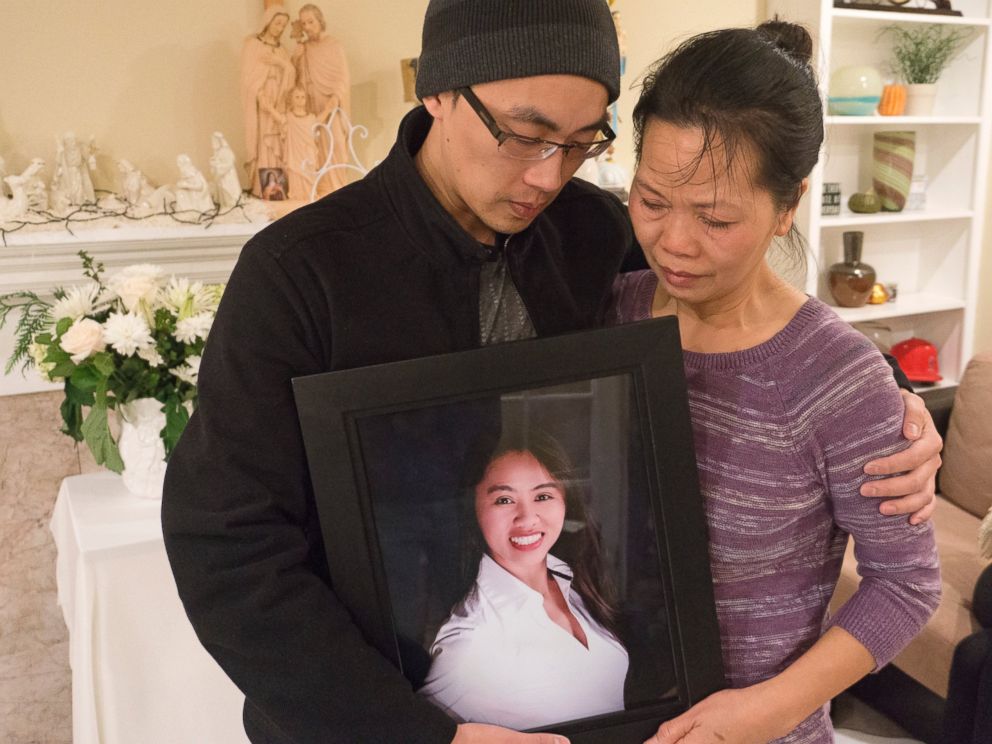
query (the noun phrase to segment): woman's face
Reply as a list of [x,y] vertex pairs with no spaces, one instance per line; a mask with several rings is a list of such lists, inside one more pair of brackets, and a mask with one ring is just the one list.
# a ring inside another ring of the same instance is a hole
[[560,535],[565,517],[565,489],[530,452],[513,451],[505,454],[492,461],[475,490],[475,505],[477,520],[491,557],[510,573],[519,576],[524,572],[544,564],[547,554]]
[[640,163],[631,188],[629,211],[635,233],[653,270],[670,296],[690,304],[739,299],[748,293],[764,265],[764,256],[774,236],[786,236],[792,225],[795,210],[777,210],[770,193],[752,182],[753,160],[747,147],[738,148],[733,166],[728,169],[724,151],[718,142],[699,158],[705,140],[700,128],[684,128],[653,119],[645,126]]
[[275,40],[279,40],[285,29],[289,20],[289,15],[280,14],[275,16],[269,24],[266,30],[268,35]]

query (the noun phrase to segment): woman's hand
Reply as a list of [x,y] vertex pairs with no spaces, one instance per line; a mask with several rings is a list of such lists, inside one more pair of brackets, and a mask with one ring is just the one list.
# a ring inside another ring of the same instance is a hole
[[567,737],[548,733],[527,734],[495,726],[483,724],[460,724],[457,728],[455,737],[450,744],[569,744]]
[[767,695],[762,695],[759,690],[761,684],[746,688],[722,690],[706,698],[681,715],[662,724],[656,734],[644,744],[763,744],[786,734],[791,728],[775,710]]
[[913,525],[929,521],[936,506],[935,491],[935,475],[941,464],[940,452],[944,444],[921,397],[901,389],[905,410],[903,435],[913,443],[906,449],[896,454],[866,463],[865,472],[872,475],[902,474],[866,483],[860,488],[863,496],[885,499],[880,505],[880,512],[887,515],[911,514],[910,521]]

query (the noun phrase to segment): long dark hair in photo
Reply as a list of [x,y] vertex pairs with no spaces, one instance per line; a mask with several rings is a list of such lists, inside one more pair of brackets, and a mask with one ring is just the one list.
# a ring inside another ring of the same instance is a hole
[[465,597],[473,590],[480,561],[487,548],[475,516],[475,487],[484,477],[489,464],[505,454],[513,452],[529,452],[563,488],[565,496],[565,529],[551,550],[556,557],[566,562],[573,571],[572,584],[594,620],[618,639],[615,589],[604,569],[599,528],[586,508],[581,486],[577,481],[574,468],[565,450],[558,441],[542,430],[533,429],[523,434],[505,430],[501,433],[480,437],[470,448],[466,458],[462,484],[464,488],[459,576],[463,590],[459,595]]
[[[644,79],[641,94],[633,113],[636,155],[640,159],[645,131],[652,119],[682,127],[702,129],[705,142],[696,162],[687,168],[685,178],[690,178],[702,157],[713,157],[714,151],[722,147],[728,168],[749,162],[756,184],[770,193],[777,208],[784,210],[798,205],[802,183],[817,162],[824,133],[822,104],[811,60],[813,43],[809,33],[802,26],[774,19],[755,28],[738,28],[718,30],[692,37],[656,63]],[[795,226],[789,240],[795,245],[802,245]]]

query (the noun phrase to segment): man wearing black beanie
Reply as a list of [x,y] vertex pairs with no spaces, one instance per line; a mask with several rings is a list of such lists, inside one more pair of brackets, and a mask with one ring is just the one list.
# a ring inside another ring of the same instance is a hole
[[165,541],[181,598],[201,642],[246,695],[244,725],[252,743],[396,742],[405,744],[463,742],[552,743],[552,734],[522,734],[491,726],[457,723],[415,693],[405,677],[368,644],[331,585],[290,384],[293,377],[584,329],[602,323],[612,283],[632,238],[624,207],[615,197],[571,177],[583,160],[604,151],[614,136],[607,123],[607,105],[619,95],[620,62],[616,34],[606,0],[431,0],[426,15],[416,91],[425,103],[405,116],[389,157],[363,179],[281,219],[247,242],[227,286],[199,373],[199,405],[169,463],[162,512]]
[[633,238],[624,207],[615,197],[571,177],[584,159],[602,152],[613,139],[605,110],[619,96],[619,51],[607,0],[431,0],[426,13],[416,91],[425,103],[404,117],[390,155],[365,178],[279,220],[247,242],[227,286],[199,372],[199,405],[174,452],[167,472],[162,510],[164,538],[181,599],[201,642],[245,694],[244,725],[252,744],[331,743],[467,744],[473,742],[552,744],[554,735],[522,734],[479,724],[458,724],[415,693],[409,681],[367,642],[331,584],[291,386],[294,377],[480,347],[486,344],[586,329],[603,323],[612,284]]

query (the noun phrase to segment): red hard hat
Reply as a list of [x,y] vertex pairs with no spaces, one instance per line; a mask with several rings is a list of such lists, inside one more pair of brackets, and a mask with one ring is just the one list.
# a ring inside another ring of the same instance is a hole
[[917,338],[911,338],[894,345],[891,349],[891,353],[897,360],[901,368],[911,382],[939,382],[942,378],[939,373],[937,348],[928,341]]

